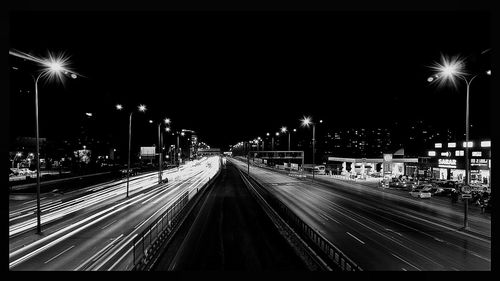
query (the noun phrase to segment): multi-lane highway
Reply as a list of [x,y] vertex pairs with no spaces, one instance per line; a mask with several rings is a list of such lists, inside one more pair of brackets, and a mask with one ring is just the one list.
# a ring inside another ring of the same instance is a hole
[[[338,247],[364,270],[401,270],[405,271],[438,270],[491,270],[491,221],[480,214],[470,213],[470,226],[472,231],[464,232],[458,229],[463,219],[462,208],[438,201],[411,198],[406,194],[391,193],[354,183],[331,179],[320,182],[312,182],[310,178],[305,179],[292,177],[269,169],[251,166],[250,173],[254,178],[290,208],[306,223],[317,230]],[[230,162],[247,172],[247,163],[233,158]]]
[[125,270],[131,268],[131,241],[136,236],[175,201],[188,191],[190,198],[212,177],[217,173],[220,165],[219,157],[212,157],[191,162],[176,169],[166,171],[163,176],[170,180],[165,184],[157,184],[158,174],[152,173],[135,177],[130,182],[128,199],[126,196],[126,182],[122,181],[94,186],[60,196],[51,196],[42,200],[42,213],[43,235],[36,235],[36,218],[33,213],[35,202],[29,201],[17,205],[9,212],[9,270]]

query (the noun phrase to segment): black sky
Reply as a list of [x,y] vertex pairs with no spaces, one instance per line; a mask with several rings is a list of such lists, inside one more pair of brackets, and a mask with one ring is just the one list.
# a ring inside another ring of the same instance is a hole
[[[437,125],[462,128],[464,123],[465,85],[460,83],[458,88],[436,88],[425,81],[431,73],[428,67],[442,54],[469,56],[469,62],[488,66],[490,55],[478,55],[491,47],[490,13],[480,12],[434,12],[121,12],[11,12],[10,17],[10,48],[42,56],[48,51],[65,51],[70,54],[73,68],[87,77],[67,82],[64,86],[51,84],[40,87],[41,128],[42,136],[73,134],[84,113],[93,111],[98,125],[110,132],[126,130],[127,119],[112,110],[115,102],[132,105],[143,103],[149,106],[148,116],[142,116],[133,123],[137,127],[153,114],[169,116],[175,127],[198,130],[200,139],[212,145],[221,147],[277,130],[281,126],[297,127],[303,114],[325,120],[332,127],[367,126],[383,126],[395,121],[410,119],[422,119]],[[11,120],[23,126],[12,126],[12,135],[34,135],[33,98],[18,91],[32,87],[28,76],[11,70]],[[482,135],[488,135],[490,127],[490,83],[488,78],[478,77],[471,88],[471,121]],[[155,135],[142,127],[141,134]],[[43,23],[44,28],[33,28]]]

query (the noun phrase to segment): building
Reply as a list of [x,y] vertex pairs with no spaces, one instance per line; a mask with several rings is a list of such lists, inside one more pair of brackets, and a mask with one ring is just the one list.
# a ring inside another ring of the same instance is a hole
[[379,157],[391,147],[391,134],[389,129],[385,128],[351,128],[347,129],[337,129],[329,131],[323,139],[323,143],[319,147],[323,147],[324,155],[334,155],[342,157],[358,157],[362,158],[369,157]]
[[[465,149],[466,145],[464,141],[457,142],[435,143],[433,147],[427,150],[426,154],[429,165],[428,172],[431,178],[448,180],[463,181],[465,176]],[[470,178],[471,184],[478,183],[490,186],[491,176],[491,140],[476,141],[469,141]]]
[[417,174],[419,158],[411,157],[405,157],[404,149],[397,149],[399,150],[383,153],[377,157],[367,158],[348,157],[328,156],[327,169],[331,171],[333,174],[348,175],[363,178],[373,175],[387,177],[395,177],[406,176],[415,177]]

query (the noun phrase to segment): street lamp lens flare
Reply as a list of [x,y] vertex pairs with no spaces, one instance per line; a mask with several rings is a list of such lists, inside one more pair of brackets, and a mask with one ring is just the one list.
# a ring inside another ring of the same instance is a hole
[[145,105],[142,104],[138,106],[138,110],[142,112],[145,112],[147,109]]
[[118,104],[115,106],[117,110],[122,110],[123,108],[124,107],[120,104]]
[[465,71],[465,60],[459,56],[450,57],[444,56],[446,55],[441,55],[441,63],[435,62],[430,68],[436,72],[434,76],[432,76],[432,81],[429,77],[428,82],[438,82],[440,86],[441,86],[447,83],[452,83],[456,88],[456,78],[462,78],[467,74]]
[[[44,67],[41,75],[45,77],[49,80],[58,80],[63,82],[66,75],[70,73],[69,64],[69,57],[65,53],[61,53],[56,55],[50,52],[49,51],[48,57],[44,59],[40,59],[39,61]],[[74,73],[71,77],[76,78],[76,75],[73,77]]]
[[283,126],[281,129],[282,134],[283,133],[287,132],[287,127]]
[[487,70],[486,73],[487,75],[491,75],[491,70]]
[[164,119],[165,124],[170,124],[171,120],[169,118],[165,118],[167,119]]
[[307,117],[305,116],[304,115],[303,119],[299,120],[303,123],[300,125],[307,127],[312,124],[312,118],[308,116]]

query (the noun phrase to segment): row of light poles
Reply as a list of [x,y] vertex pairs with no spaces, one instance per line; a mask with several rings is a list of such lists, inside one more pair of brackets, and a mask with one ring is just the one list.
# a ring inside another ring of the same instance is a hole
[[[36,163],[37,171],[36,198],[37,234],[42,234],[41,219],[40,192],[41,179],[40,166],[40,145],[39,122],[39,103],[38,84],[41,78],[48,81],[57,80],[64,83],[64,79],[68,77],[74,79],[85,76],[78,74],[70,69],[69,64],[68,57],[63,54],[55,56],[50,51],[47,58],[41,58],[12,49],[8,51],[10,55],[34,62],[40,65],[41,67],[38,72],[32,75],[35,89],[35,112],[36,134]],[[127,173],[127,189],[126,196],[128,199],[129,191],[130,161],[131,149],[132,127],[132,117],[135,110],[131,110],[129,114],[129,127],[128,150]],[[161,163],[162,159],[161,150],[159,153],[159,183],[161,183],[162,166]],[[142,104],[137,107],[137,112],[145,112],[147,108]],[[158,127],[159,149],[161,149],[160,124],[159,122]],[[124,109],[121,104],[116,104],[116,109],[120,111]],[[167,118],[163,120],[166,125],[170,125],[170,119]],[[168,126],[165,131],[171,131]],[[91,113],[87,113],[88,116],[92,116]]]

